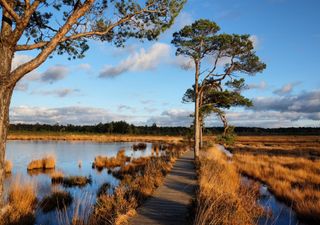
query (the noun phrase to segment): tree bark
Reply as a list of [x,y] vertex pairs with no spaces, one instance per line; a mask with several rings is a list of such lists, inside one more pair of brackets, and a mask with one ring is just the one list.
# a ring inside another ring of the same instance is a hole
[[199,136],[199,140],[200,144],[199,142],[199,148],[202,149],[203,147],[203,126],[201,121],[199,132],[200,133]]
[[2,207],[4,202],[3,195],[4,168],[5,160],[5,153],[7,133],[9,124],[9,111],[10,103],[14,85],[10,80],[10,76],[11,66],[13,56],[13,52],[10,47],[8,47],[1,42],[0,45],[0,53],[1,51],[0,58],[0,208]]
[[4,174],[5,156],[6,142],[7,134],[9,123],[9,111],[10,101],[12,94],[13,88],[0,87],[0,208],[2,207],[4,202],[3,195],[3,190]]
[[199,85],[198,81],[199,77],[199,72],[200,62],[197,60],[195,60],[195,68],[196,66],[195,75],[195,108],[194,127],[194,152],[195,158],[196,160],[199,156],[199,137],[200,133],[199,118],[199,105],[200,101],[199,90]]

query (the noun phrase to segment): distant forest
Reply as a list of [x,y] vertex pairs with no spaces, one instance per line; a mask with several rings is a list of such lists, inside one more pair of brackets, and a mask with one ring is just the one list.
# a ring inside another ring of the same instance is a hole
[[[128,123],[124,121],[116,121],[118,122],[103,123],[105,124],[100,123],[95,125],[61,125],[57,124],[53,125],[45,124],[10,124],[10,132],[46,132],[87,133],[110,134],[132,134],[155,135],[191,135],[192,129],[189,127],[160,127],[155,124],[151,126],[136,126]],[[320,128],[305,127],[279,128],[269,128],[247,127],[236,127],[235,132],[239,135],[320,135]],[[223,131],[223,127],[208,127],[204,129],[204,134],[221,134]]]

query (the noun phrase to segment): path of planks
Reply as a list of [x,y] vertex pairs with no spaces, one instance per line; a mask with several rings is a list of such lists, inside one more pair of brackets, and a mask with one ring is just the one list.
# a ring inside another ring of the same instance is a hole
[[137,211],[137,215],[129,220],[129,224],[134,225],[171,225],[190,224],[187,218],[191,201],[195,196],[195,188],[197,184],[194,162],[194,156],[193,151],[188,151],[177,160],[171,171],[166,177],[163,185],[158,188],[155,192]]

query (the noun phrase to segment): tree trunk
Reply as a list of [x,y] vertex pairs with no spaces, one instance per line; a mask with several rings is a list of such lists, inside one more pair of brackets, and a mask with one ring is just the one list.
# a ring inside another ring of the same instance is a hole
[[10,79],[11,66],[13,57],[13,53],[11,48],[4,43],[0,41],[0,50],[1,54],[0,55],[0,207],[1,209],[4,203],[3,194],[4,168],[5,160],[6,141],[8,128],[9,124],[9,110],[11,98],[14,86],[14,83]]
[[195,63],[196,68],[195,75],[195,108],[194,127],[194,150],[195,158],[196,160],[199,156],[199,137],[200,133],[199,118],[199,105],[200,101],[199,94],[199,86],[198,82],[199,76],[199,61],[196,60]]
[[4,171],[5,158],[6,142],[7,134],[9,123],[9,109],[13,88],[0,87],[0,207],[2,207],[4,201],[3,196],[3,185],[5,172]]
[[220,117],[224,125],[224,129],[223,134],[224,138],[227,134],[227,132],[229,128],[228,122],[226,117],[223,112],[222,114],[221,112]]
[[199,142],[199,148],[202,149],[203,147],[203,126],[201,122],[199,132],[200,132],[199,136],[199,140],[200,144]]

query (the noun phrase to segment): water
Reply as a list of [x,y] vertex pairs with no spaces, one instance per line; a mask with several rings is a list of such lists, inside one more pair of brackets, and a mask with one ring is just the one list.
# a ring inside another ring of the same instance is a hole
[[[111,189],[118,185],[119,181],[110,174],[108,174],[106,169],[99,171],[92,169],[92,163],[97,155],[108,156],[110,157],[115,156],[120,149],[125,149],[125,154],[134,158],[151,155],[152,144],[147,142],[147,149],[140,151],[133,151],[132,146],[135,142],[96,143],[92,142],[76,142],[54,141],[8,141],[6,155],[6,159],[12,161],[13,165],[12,175],[8,176],[5,181],[5,190],[7,190],[11,181],[16,175],[20,175],[25,178],[31,178],[37,185],[37,195],[39,199],[51,193],[53,187],[51,183],[50,172],[44,173],[31,173],[27,171],[27,167],[28,163],[35,159],[40,159],[47,155],[54,155],[56,158],[56,170],[62,171],[65,175],[92,176],[92,183],[82,187],[75,187],[67,188],[60,185],[57,188],[69,191],[75,199],[80,199],[87,198],[92,204],[95,201],[97,190],[103,183],[107,182],[111,185]],[[41,209],[38,209],[36,215],[36,224],[41,224],[52,225],[57,224],[57,211],[52,211],[48,213],[43,213]],[[74,200],[72,205],[68,208],[73,209],[78,202]],[[79,161],[82,161],[82,167],[78,166]]]
[[[260,218],[258,224],[261,225],[306,225],[300,222],[297,218],[296,213],[289,207],[285,204],[277,200],[275,196],[269,191],[266,185],[260,183],[260,196],[258,202],[265,210],[268,214],[264,217]],[[225,154],[230,158],[234,155],[222,145],[216,145],[217,149]],[[242,176],[242,182],[247,183],[251,181],[248,177]]]
[[292,208],[277,200],[273,194],[271,194],[266,185],[261,185],[260,188],[260,194],[261,196],[258,201],[260,205],[261,205],[265,208],[267,212],[271,212],[271,215],[260,218],[259,223],[259,225],[292,225],[305,225],[297,219],[296,213],[292,210]]

